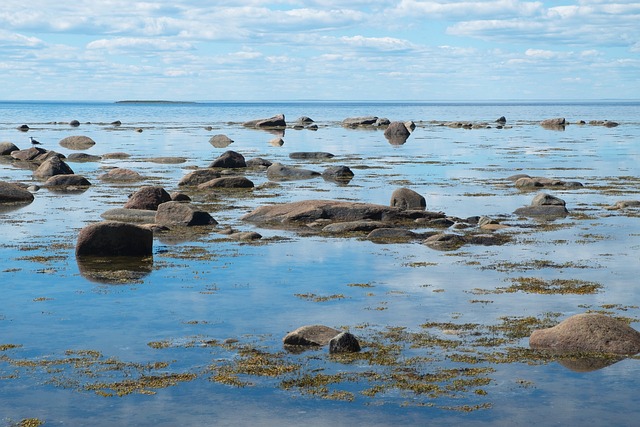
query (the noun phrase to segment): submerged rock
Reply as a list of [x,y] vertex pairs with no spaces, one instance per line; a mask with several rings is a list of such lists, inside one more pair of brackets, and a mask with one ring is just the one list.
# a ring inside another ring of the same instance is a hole
[[322,176],[324,180],[328,181],[332,181],[341,184],[347,184],[353,179],[354,175],[353,171],[349,167],[345,166],[332,166],[327,168],[322,172]]
[[191,172],[184,176],[178,183],[179,186],[196,186],[221,176],[220,172],[217,170],[207,168],[209,169],[199,169]]
[[73,174],[66,174],[64,175],[56,175],[48,178],[44,184],[45,187],[87,187],[92,185],[84,176]]
[[326,152],[293,152],[289,154],[289,158],[294,159],[329,159],[334,157],[334,154]]
[[220,135],[216,135],[212,136],[209,140],[209,143],[213,146],[217,148],[224,148],[228,146],[234,142],[233,140],[226,135],[222,134],[218,134]]
[[136,182],[144,179],[138,172],[129,169],[123,168],[114,168],[104,174],[102,174],[97,178],[104,181],[117,182]]
[[198,189],[204,190],[205,189],[246,189],[254,187],[254,183],[246,177],[242,176],[230,176],[224,177],[216,178],[198,185]]
[[77,257],[86,256],[148,256],[152,255],[153,242],[153,233],[147,228],[131,224],[119,222],[108,221],[89,225],[83,228],[78,235],[75,253]]
[[532,348],[549,350],[561,352],[597,352],[627,355],[633,355],[640,352],[640,333],[631,327],[625,322],[605,315],[593,313],[585,313],[572,316],[552,328],[536,330],[530,336],[529,343]]
[[155,222],[155,218],[156,212],[151,210],[143,209],[135,209],[116,208],[105,211],[101,216],[101,217],[106,220],[124,222],[147,223],[151,223]]

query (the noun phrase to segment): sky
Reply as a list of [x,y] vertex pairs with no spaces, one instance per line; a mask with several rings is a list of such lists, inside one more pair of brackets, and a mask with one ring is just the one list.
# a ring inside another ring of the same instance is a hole
[[172,100],[176,101],[361,100],[438,101],[640,99],[640,2],[592,0],[531,1],[509,0],[468,1],[390,0],[271,0],[179,0],[144,2],[117,0],[2,0],[0,7],[0,100]]

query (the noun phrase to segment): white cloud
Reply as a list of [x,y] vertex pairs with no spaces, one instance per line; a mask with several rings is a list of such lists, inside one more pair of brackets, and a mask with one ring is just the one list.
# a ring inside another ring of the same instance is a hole
[[193,47],[190,43],[169,41],[165,39],[135,38],[115,38],[113,39],[102,39],[93,41],[87,44],[87,49],[94,50],[106,50],[112,53],[116,52],[141,51],[151,52],[166,51],[180,51],[193,49]]

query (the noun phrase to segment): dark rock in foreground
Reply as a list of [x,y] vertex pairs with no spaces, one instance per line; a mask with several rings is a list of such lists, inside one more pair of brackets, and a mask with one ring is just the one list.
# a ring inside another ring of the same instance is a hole
[[79,233],[76,246],[76,256],[130,256],[139,257],[152,255],[153,241],[153,232],[147,228],[131,224],[107,221],[86,226]]
[[592,313],[573,315],[552,328],[537,330],[532,333],[529,340],[531,348],[563,352],[594,352],[627,355],[633,355],[640,352],[640,333],[621,320],[600,314]]
[[18,185],[8,182],[0,181],[0,203],[4,204],[5,203],[30,203],[35,199],[32,193]]

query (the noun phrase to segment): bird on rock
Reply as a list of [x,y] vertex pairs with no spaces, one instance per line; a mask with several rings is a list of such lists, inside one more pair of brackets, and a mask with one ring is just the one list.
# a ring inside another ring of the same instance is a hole
[[41,143],[32,137],[29,137],[30,141],[32,145],[40,145]]

